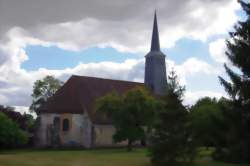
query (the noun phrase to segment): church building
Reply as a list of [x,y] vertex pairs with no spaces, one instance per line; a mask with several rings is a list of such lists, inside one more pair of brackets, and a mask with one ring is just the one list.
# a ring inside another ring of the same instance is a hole
[[83,76],[72,75],[66,82],[52,97],[48,99],[46,103],[42,105],[38,111],[38,125],[36,133],[36,143],[38,147],[51,147],[53,146],[58,147],[62,146],[65,147],[70,146],[90,148],[97,147],[110,147],[123,145],[127,142],[114,143],[112,137],[115,131],[110,119],[106,118],[104,119],[99,113],[94,110],[95,104],[97,99],[114,91],[119,94],[123,94],[128,90],[135,87],[147,87],[154,95],[163,95],[167,92],[165,88],[167,83],[166,72],[165,55],[160,51],[160,46],[156,12],[154,18],[153,31],[152,35],[151,48],[150,52],[145,57],[145,76],[144,83],[125,81],[100,78]]

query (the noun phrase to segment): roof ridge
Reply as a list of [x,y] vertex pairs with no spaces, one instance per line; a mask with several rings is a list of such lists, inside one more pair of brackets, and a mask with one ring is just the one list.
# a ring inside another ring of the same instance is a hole
[[129,81],[125,80],[114,79],[106,78],[99,77],[87,76],[77,75],[73,74],[70,78],[75,77],[85,78],[96,79],[106,80],[113,81],[125,82],[130,83],[132,83],[145,84],[142,82]]

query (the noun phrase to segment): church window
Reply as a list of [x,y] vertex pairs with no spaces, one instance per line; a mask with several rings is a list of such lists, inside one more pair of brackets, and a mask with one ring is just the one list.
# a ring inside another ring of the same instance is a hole
[[69,129],[69,120],[68,119],[64,119],[63,122],[63,131],[68,131]]

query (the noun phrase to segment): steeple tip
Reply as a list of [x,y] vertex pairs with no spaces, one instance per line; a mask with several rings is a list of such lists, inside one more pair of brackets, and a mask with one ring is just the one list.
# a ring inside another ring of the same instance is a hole
[[160,51],[160,48],[159,35],[157,21],[157,13],[155,8],[154,19],[153,30],[152,34],[151,47],[151,51]]

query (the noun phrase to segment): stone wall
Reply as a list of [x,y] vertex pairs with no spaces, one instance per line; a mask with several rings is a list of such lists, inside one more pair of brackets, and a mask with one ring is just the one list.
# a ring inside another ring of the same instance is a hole
[[[55,133],[59,132],[59,141],[58,145],[61,146],[73,146],[90,147],[91,145],[91,123],[87,115],[81,114],[42,114],[40,115],[39,116],[40,120],[39,124],[40,124],[37,130],[37,146],[42,147],[56,146],[55,145],[54,140]],[[68,118],[69,122],[69,129],[68,131],[64,131],[62,130],[63,126],[63,120]],[[58,131],[55,130],[57,130],[54,126],[54,122],[55,118],[59,118],[60,120],[60,126]]]
[[[109,147],[126,146],[127,144],[127,140],[120,143],[114,143],[112,137],[115,132],[114,126],[110,125],[102,125],[92,124],[87,114],[69,114],[71,113],[57,114],[47,113],[45,114],[40,114],[39,117],[40,121],[37,130],[37,138],[36,142],[38,147],[83,147],[87,148],[98,147]],[[63,131],[63,122],[64,118],[69,120],[69,131]],[[55,119],[59,120],[59,129],[55,123]]]
[[123,146],[127,145],[127,141],[124,141],[120,143],[114,143],[112,137],[115,132],[115,129],[113,125],[94,125],[93,130],[94,134],[93,135],[93,146],[96,147],[108,147]]
[[51,139],[50,139],[51,137],[49,132],[48,131],[51,127],[51,126],[53,123],[54,118],[58,116],[55,114],[42,114],[38,116],[39,122],[38,121],[39,126],[37,126],[36,133],[36,142],[35,140],[36,146],[41,147],[45,147],[50,145],[51,143]]
[[166,90],[167,81],[166,72],[165,55],[160,51],[151,51],[146,55],[145,70],[145,77],[144,82],[147,87],[155,94],[160,95],[165,95],[167,88]]

